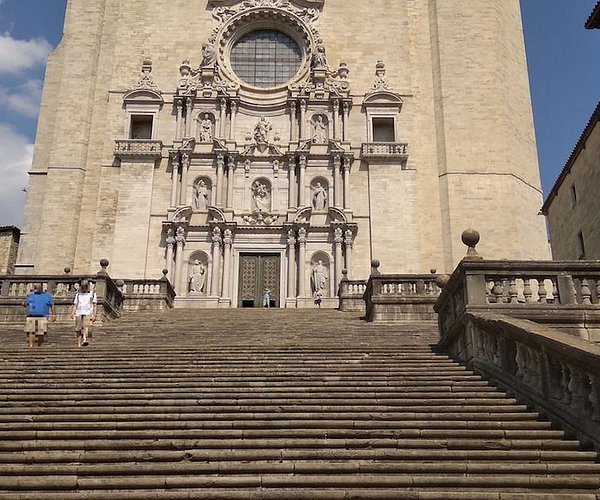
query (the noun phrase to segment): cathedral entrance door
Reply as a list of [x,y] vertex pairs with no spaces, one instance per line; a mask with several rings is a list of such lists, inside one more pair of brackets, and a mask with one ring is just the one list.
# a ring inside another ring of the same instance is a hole
[[261,307],[263,291],[267,288],[270,290],[270,307],[280,307],[279,301],[280,295],[280,255],[276,254],[240,254],[240,267],[238,301],[239,307]]

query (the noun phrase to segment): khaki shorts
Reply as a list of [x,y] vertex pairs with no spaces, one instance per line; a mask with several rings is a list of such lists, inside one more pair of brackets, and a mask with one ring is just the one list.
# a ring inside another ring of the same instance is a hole
[[37,335],[43,335],[47,333],[48,318],[43,317],[27,317],[24,331],[29,334],[34,333]]
[[78,315],[76,318],[76,325],[75,329],[79,332],[80,331],[85,327],[89,328],[92,324],[91,319],[91,315]]

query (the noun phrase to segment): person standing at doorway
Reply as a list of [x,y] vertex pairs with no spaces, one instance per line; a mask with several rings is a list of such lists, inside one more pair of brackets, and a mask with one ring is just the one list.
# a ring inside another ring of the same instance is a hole
[[89,345],[89,340],[91,337],[90,329],[92,321],[96,320],[97,308],[97,298],[95,292],[90,292],[88,281],[83,281],[80,288],[75,297],[71,314],[72,318],[77,322],[75,328],[77,336],[77,343],[78,347]]
[[262,298],[263,306],[264,307],[270,308],[270,300],[271,302],[270,290],[267,288],[265,288],[263,292]]
[[56,314],[54,306],[54,301],[52,296],[49,292],[44,292],[41,283],[34,284],[34,291],[28,294],[23,304],[27,309],[27,316],[26,320],[25,331],[28,336],[29,345],[30,349],[34,347],[34,339],[37,339],[38,346],[41,346],[47,336],[47,330],[48,318],[51,313],[52,321],[56,321]]

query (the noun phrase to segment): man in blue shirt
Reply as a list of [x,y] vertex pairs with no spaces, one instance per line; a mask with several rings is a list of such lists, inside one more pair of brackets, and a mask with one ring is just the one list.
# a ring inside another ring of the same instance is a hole
[[28,294],[23,304],[27,309],[27,315],[25,328],[25,332],[28,336],[29,343],[29,347],[33,349],[34,343],[34,338],[37,338],[37,344],[41,346],[47,333],[47,328],[48,318],[52,313],[52,321],[56,321],[56,315],[53,298],[51,294],[43,291],[41,283],[34,284],[34,291]]

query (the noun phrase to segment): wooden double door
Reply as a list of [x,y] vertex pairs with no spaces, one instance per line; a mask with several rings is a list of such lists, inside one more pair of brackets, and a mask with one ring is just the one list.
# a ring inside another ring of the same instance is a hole
[[263,303],[263,294],[265,289],[270,290],[270,307],[280,307],[280,254],[240,254],[238,298],[238,307],[262,307]]

